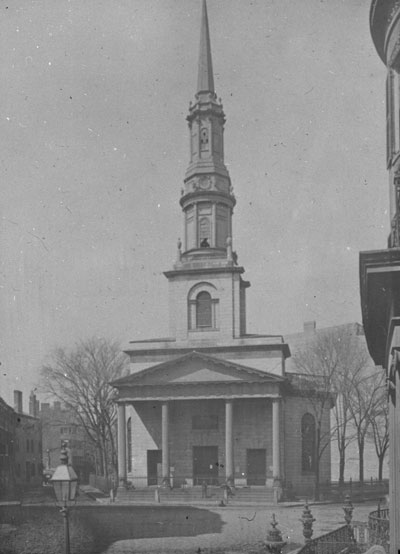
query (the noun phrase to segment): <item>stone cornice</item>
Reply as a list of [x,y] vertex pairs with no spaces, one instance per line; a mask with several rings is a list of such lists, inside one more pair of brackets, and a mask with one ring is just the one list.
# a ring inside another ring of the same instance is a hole
[[138,359],[148,357],[154,362],[155,357],[160,358],[164,356],[180,356],[191,352],[196,348],[202,352],[210,355],[217,354],[223,354],[227,359],[232,354],[239,352],[244,354],[258,351],[269,352],[279,351],[284,358],[290,357],[290,352],[288,344],[283,342],[282,337],[269,337],[254,339],[244,337],[235,339],[224,345],[210,344],[206,346],[202,345],[200,350],[198,344],[196,347],[192,344],[184,343],[178,343],[175,341],[161,342],[157,341],[151,342],[131,342],[124,350],[125,353]]
[[153,385],[133,386],[121,386],[118,390],[118,402],[128,401],[161,400],[171,399],[172,400],[187,400],[209,398],[277,398],[281,396],[280,389],[282,383],[260,382],[227,382],[219,383],[212,382],[208,383],[198,382],[189,383]]
[[399,304],[400,300],[400,248],[392,248],[384,250],[360,252],[360,282],[361,304],[365,334],[369,351],[376,365],[385,366],[387,362],[386,357],[386,344],[391,318],[399,314],[395,314],[395,306]]
[[177,276],[192,275],[204,275],[212,273],[232,273],[232,274],[236,273],[240,274],[244,273],[244,268],[240,266],[227,265],[222,267],[219,266],[215,267],[212,266],[196,268],[185,268],[184,266],[180,269],[172,270],[164,272],[164,275],[169,279]]

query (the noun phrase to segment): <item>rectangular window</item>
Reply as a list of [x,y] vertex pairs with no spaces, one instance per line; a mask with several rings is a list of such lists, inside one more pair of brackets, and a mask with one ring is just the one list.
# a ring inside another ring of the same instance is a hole
[[218,430],[218,416],[211,414],[197,414],[192,417],[192,429],[197,430]]

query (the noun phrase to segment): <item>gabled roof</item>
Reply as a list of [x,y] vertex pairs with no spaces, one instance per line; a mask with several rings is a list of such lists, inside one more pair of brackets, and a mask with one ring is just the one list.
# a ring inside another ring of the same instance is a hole
[[120,378],[110,384],[118,389],[131,386],[152,385],[169,384],[206,383],[258,382],[268,382],[278,384],[285,381],[283,377],[219,358],[195,351],[193,351],[184,355],[153,366],[133,374]]

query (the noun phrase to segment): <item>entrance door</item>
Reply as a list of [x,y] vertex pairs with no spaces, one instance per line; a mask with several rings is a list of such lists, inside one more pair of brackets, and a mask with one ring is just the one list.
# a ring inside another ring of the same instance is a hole
[[162,450],[147,450],[147,466],[148,486],[154,485],[158,485],[158,467],[162,462]]
[[265,485],[266,479],[266,449],[247,449],[247,485]]
[[218,446],[193,446],[193,485],[200,485],[205,482],[209,485],[218,484]]

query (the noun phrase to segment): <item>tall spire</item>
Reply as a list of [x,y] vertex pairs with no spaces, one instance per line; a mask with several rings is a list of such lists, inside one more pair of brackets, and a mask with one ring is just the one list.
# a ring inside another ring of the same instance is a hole
[[206,0],[203,0],[202,11],[202,20],[201,24],[200,45],[198,71],[198,77],[197,92],[209,92],[214,93],[214,82],[212,65],[211,48],[209,30],[207,10]]
[[229,174],[224,162],[224,129],[225,117],[221,100],[217,98],[214,88],[210,40],[207,12],[206,0],[203,0],[202,11],[197,91],[195,95],[195,102],[190,104],[187,118],[190,132],[190,161],[185,175],[180,202],[184,213],[185,229],[182,253],[179,247],[178,257],[181,263],[191,263],[192,258],[209,258],[211,251],[214,263],[218,258],[223,265],[232,263],[231,249],[232,239],[232,216],[235,200]]

